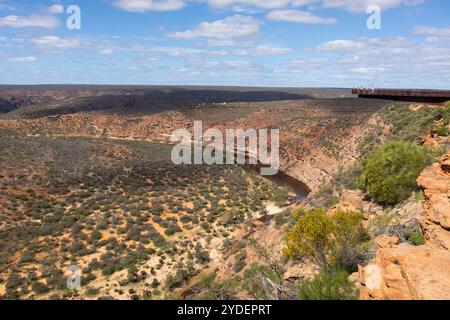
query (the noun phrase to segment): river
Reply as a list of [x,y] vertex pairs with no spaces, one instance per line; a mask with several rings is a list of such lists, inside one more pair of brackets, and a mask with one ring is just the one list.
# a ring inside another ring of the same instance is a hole
[[295,195],[294,199],[294,203],[298,203],[307,197],[310,192],[309,188],[301,181],[296,179],[281,171],[279,171],[276,175],[270,176],[264,176],[260,175],[260,166],[254,165],[246,165],[245,169],[249,170],[256,174],[262,178],[270,181],[280,187],[288,187]]

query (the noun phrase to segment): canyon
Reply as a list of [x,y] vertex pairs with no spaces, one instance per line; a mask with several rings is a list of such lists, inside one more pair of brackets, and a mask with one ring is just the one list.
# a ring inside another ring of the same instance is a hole
[[[361,192],[350,188],[348,182],[353,171],[373,148],[401,134],[433,148],[448,148],[448,137],[441,137],[414,124],[415,118],[421,118],[420,112],[430,113],[443,107],[368,99],[351,98],[347,90],[240,89],[101,87],[70,87],[66,88],[7,88],[1,94],[0,136],[8,153],[3,160],[2,180],[19,182],[14,191],[12,186],[2,189],[0,200],[5,206],[1,213],[4,218],[0,227],[6,234],[15,228],[57,219],[50,211],[44,220],[29,215],[24,209],[31,200],[24,179],[43,180],[55,169],[47,169],[66,153],[68,164],[76,164],[76,172],[94,184],[68,193],[47,190],[44,182],[35,187],[39,196],[55,202],[54,207],[60,209],[63,202],[73,193],[85,198],[92,191],[102,204],[88,220],[100,224],[103,207],[108,201],[100,193],[108,192],[118,199],[110,208],[114,219],[125,219],[119,225],[95,234],[88,227],[83,236],[99,237],[102,245],[116,236],[130,248],[146,249],[157,252],[132,272],[118,271],[107,277],[89,266],[100,254],[89,254],[82,264],[97,278],[90,285],[101,288],[100,293],[91,292],[92,297],[111,296],[120,300],[144,295],[151,291],[151,296],[161,298],[162,283],[176,282],[178,274],[176,265],[183,264],[186,271],[193,256],[198,257],[188,281],[180,281],[171,294],[189,297],[201,292],[202,275],[214,271],[216,281],[227,283],[236,275],[241,276],[254,264],[263,262],[272,265],[283,263],[282,281],[287,287],[294,286],[300,281],[313,278],[318,272],[317,267],[308,262],[284,261],[283,243],[291,212],[305,208],[326,207],[329,215],[339,211],[362,211],[366,226],[389,214],[399,216],[387,228],[412,223],[423,231],[427,243],[420,246],[413,245],[394,235],[384,234],[374,237],[375,252],[370,262],[351,277],[359,288],[360,299],[448,299],[448,266],[450,262],[449,153],[424,171],[417,180],[424,193],[424,200],[410,199],[394,208],[384,208]],[[257,177],[251,167],[242,172],[234,168],[203,173],[199,168],[184,167],[180,172],[159,158],[171,144],[170,138],[176,129],[185,128],[192,132],[194,121],[203,121],[204,130],[215,128],[223,132],[229,129],[255,130],[276,128],[280,130],[280,173],[274,177]],[[160,249],[130,235],[123,239],[119,236],[125,220],[131,227],[146,210],[162,210],[163,226],[155,219],[149,221],[148,233],[160,240],[158,234],[175,245]],[[204,214],[201,227],[188,221],[199,207]],[[17,169],[26,153],[38,160],[28,168]],[[2,261],[18,263],[26,250],[16,248],[15,255]],[[65,208],[67,214],[79,215],[74,210],[84,207],[85,200]],[[162,186],[149,176],[147,167],[162,175]],[[132,204],[126,209],[118,201],[122,198],[137,199],[139,205]],[[200,180],[199,189],[188,181],[192,169]],[[106,172],[105,191],[93,180]],[[63,232],[54,245],[63,247],[69,236]],[[181,193],[165,194],[162,190],[177,189],[178,181],[182,186]],[[156,168],[159,163],[168,171],[172,181]],[[240,289],[237,298],[249,299],[254,298]],[[55,190],[65,181],[64,174],[56,179]],[[176,204],[167,206],[163,203],[173,196]],[[93,167],[86,172],[82,162],[93,163]],[[62,171],[67,177],[72,175],[70,166]],[[5,293],[6,285],[0,281],[0,295]],[[23,146],[23,151],[12,148],[13,143]],[[77,145],[81,146],[78,152],[85,153],[79,160]],[[10,274],[0,272],[1,278],[7,278]],[[244,198],[233,200],[240,192]],[[245,183],[247,190],[237,186]],[[231,190],[225,182],[234,184]],[[234,177],[230,183],[226,175]],[[25,265],[33,271],[34,265]],[[164,205],[155,209],[158,202]],[[141,181],[140,174],[148,180]],[[81,298],[77,295],[66,298]]]

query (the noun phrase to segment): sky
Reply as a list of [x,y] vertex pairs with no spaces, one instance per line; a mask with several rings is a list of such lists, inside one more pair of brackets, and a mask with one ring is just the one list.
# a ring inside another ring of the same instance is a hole
[[[208,85],[286,87],[382,87],[450,89],[450,1],[444,0],[153,0],[13,0],[0,0],[0,84],[126,84],[149,85]],[[375,11],[367,12],[368,8],[380,8],[379,21]],[[381,22],[378,28],[372,28],[377,21]]]

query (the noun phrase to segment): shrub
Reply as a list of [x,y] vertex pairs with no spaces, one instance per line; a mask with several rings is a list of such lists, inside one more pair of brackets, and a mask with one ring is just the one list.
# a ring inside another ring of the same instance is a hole
[[157,280],[159,279],[154,278],[151,284],[151,287],[153,288],[157,288],[162,284]]
[[275,283],[280,283],[281,281],[280,277],[268,266],[256,264],[244,271],[242,282],[242,286],[254,299],[259,300],[267,300],[271,298],[267,294],[263,284],[260,278],[265,278],[270,280]]
[[422,233],[416,230],[408,230],[406,233],[406,240],[412,242],[413,244],[418,246],[426,244],[425,243],[425,239]]
[[332,223],[321,209],[311,210],[312,211],[293,213],[296,219],[296,223],[286,235],[286,247],[284,250],[285,255],[293,259],[303,256],[309,257],[317,264],[321,266],[327,265],[327,249],[331,240],[332,230]]
[[9,289],[15,289],[19,287],[23,282],[24,280],[19,274],[13,273],[9,276],[9,277],[6,283],[6,288]]
[[233,268],[233,270],[234,272],[238,273],[243,270],[246,265],[247,254],[246,251],[243,251],[237,255],[236,258]]
[[203,300],[236,300],[236,295],[239,289],[240,282],[240,278],[234,278],[221,282],[215,279],[217,274],[212,273],[210,274],[204,275],[200,281],[199,285],[202,290],[200,294],[196,296],[196,299]]
[[354,286],[348,279],[348,273],[343,270],[329,270],[325,269],[312,280],[302,282],[299,287],[298,294],[298,298],[301,300],[358,300],[358,293]]
[[450,131],[448,127],[446,126],[438,126],[435,130],[436,134],[440,136],[445,137],[450,135]]
[[382,115],[385,121],[392,126],[392,135],[397,139],[409,141],[414,141],[421,138],[424,133],[431,130],[435,121],[443,120],[448,121],[450,113],[449,112],[449,107],[439,108],[423,107],[415,111],[410,109],[408,105],[394,105],[384,110]]
[[32,289],[35,293],[39,294],[43,294],[49,292],[49,290],[48,286],[40,282],[33,282],[32,285]]
[[423,147],[414,144],[409,142],[396,141],[385,145],[370,154],[363,162],[363,172],[360,178],[361,187],[365,190],[377,201],[386,205],[395,205],[409,197],[412,192],[418,189],[416,181],[418,177],[424,168],[432,163],[433,159],[432,153]]
[[98,295],[100,291],[98,288],[92,287],[88,287],[85,291],[85,295],[89,297],[92,297]]
[[297,259],[302,258],[309,259],[322,268],[326,268],[338,266],[352,271],[361,263],[365,261],[365,249],[364,244],[370,239],[362,224],[362,215],[357,212],[338,212],[333,215],[326,215],[322,209],[317,209],[309,211],[294,213],[296,221],[293,227],[287,232],[286,239],[286,246],[283,253],[291,259]]

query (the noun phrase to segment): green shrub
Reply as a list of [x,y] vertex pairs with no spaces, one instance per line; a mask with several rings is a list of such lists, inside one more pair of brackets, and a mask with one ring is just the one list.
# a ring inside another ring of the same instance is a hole
[[298,294],[298,298],[301,300],[358,300],[358,293],[353,284],[348,279],[349,276],[347,272],[342,270],[324,270],[312,280],[302,282],[299,287]]
[[421,137],[424,133],[432,129],[436,120],[444,120],[448,119],[449,112],[449,107],[439,108],[433,108],[425,106],[417,110],[410,109],[409,105],[393,105],[383,111],[382,116],[385,122],[391,125],[392,129],[392,134],[395,139],[410,141],[412,142]]
[[291,259],[298,259],[305,258],[310,260],[322,268],[338,267],[347,269],[349,271],[355,271],[357,265],[364,262],[366,258],[365,248],[364,244],[370,239],[362,223],[362,215],[357,212],[337,212],[332,215],[328,215],[321,209],[316,209],[311,211],[295,213],[296,222],[292,228],[286,233],[286,246],[283,253]]
[[445,137],[450,135],[450,131],[448,127],[446,126],[438,126],[435,130],[436,134],[440,136]]
[[414,230],[408,230],[406,233],[406,240],[407,240],[418,246],[426,244],[425,243],[425,239],[422,233],[418,231]]
[[371,196],[377,201],[385,205],[395,205],[408,198],[413,191],[418,190],[416,181],[422,170],[433,162],[433,156],[431,152],[425,148],[409,142],[399,141],[395,141],[386,144],[370,154],[363,162],[363,172],[360,178],[360,185]]

